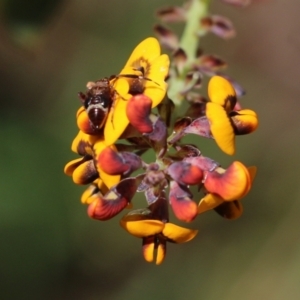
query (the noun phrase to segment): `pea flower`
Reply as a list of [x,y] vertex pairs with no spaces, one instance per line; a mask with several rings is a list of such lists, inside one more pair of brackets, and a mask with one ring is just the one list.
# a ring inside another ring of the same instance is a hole
[[[166,80],[173,77],[169,72],[169,56],[161,53],[158,40],[151,37],[141,42],[133,51],[126,64],[119,74],[87,83],[87,92],[78,94],[83,105],[78,111],[76,117],[79,132],[72,143],[71,150],[80,156],[65,165],[65,173],[72,177],[75,184],[88,186],[81,196],[81,202],[87,206],[88,217],[101,221],[106,221],[120,214],[126,209],[131,210],[121,218],[120,226],[132,235],[142,239],[142,250],[145,261],[161,264],[166,256],[167,242],[182,243],[192,240],[196,235],[198,230],[181,227],[170,221],[169,212],[171,208],[175,218],[182,222],[191,223],[203,213],[212,210],[229,220],[241,216],[243,208],[240,200],[249,193],[256,171],[256,167],[246,167],[242,162],[234,161],[226,168],[211,158],[203,154],[197,144],[201,137],[213,139],[224,152],[231,155],[235,152],[234,140],[236,135],[251,133],[257,128],[258,121],[256,113],[249,109],[242,109],[237,96],[236,90],[230,80],[222,76],[212,76],[208,85],[209,101],[196,92],[195,88],[202,83],[198,64],[191,74],[186,74],[186,83],[185,90],[180,96],[186,99],[187,110],[172,112],[176,109]],[[135,194],[143,194],[146,201],[146,208],[136,207]],[[177,52],[177,68],[185,68],[185,52]],[[194,144],[185,143],[183,137],[194,134]],[[185,13],[180,9],[173,12],[185,19]],[[205,63],[208,65],[212,58],[207,57]],[[153,155],[144,156],[146,152]]]

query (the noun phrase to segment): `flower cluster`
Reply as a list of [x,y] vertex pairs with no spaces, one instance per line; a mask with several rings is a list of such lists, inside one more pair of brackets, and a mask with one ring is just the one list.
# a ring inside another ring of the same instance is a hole
[[[172,122],[172,118],[174,106],[171,99],[166,96],[167,88],[166,78],[169,71],[169,59],[167,55],[161,54],[159,42],[154,38],[147,38],[135,48],[124,68],[118,75],[88,83],[86,92],[79,95],[84,105],[77,111],[77,123],[79,131],[70,148],[81,157],[66,164],[64,172],[71,177],[76,185],[88,185],[81,198],[82,203],[88,205],[87,213],[91,218],[104,221],[112,218],[126,208],[133,209],[121,218],[120,224],[127,232],[142,239],[144,257],[146,261],[160,264],[165,256],[167,242],[180,243],[187,242],[196,236],[197,230],[181,227],[170,222],[169,206],[180,221],[191,222],[200,214],[213,209],[224,218],[234,219],[240,216],[242,212],[241,200],[250,190],[256,171],[256,167],[247,167],[235,160],[228,168],[222,168],[219,163],[203,155],[196,145],[182,143],[182,138],[189,134],[215,139],[218,146],[227,154],[234,154],[234,135],[250,133],[257,127],[257,117],[253,111],[241,109],[237,102],[236,93],[230,82],[223,77],[215,76],[209,81],[208,90],[210,101],[202,102],[200,108],[193,105],[179,118]],[[144,193],[147,205],[145,208],[133,208],[133,198],[137,192]],[[149,150],[153,150],[154,158],[152,162],[146,162],[142,155]],[[197,193],[193,195],[191,186],[197,187]]]

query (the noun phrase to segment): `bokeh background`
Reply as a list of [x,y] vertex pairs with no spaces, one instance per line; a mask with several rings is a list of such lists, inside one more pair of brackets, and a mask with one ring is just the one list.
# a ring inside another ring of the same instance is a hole
[[[300,53],[299,18],[300,0],[255,0],[251,6],[242,9],[229,6],[217,0],[212,1],[211,12],[229,17],[236,26],[238,35],[234,40],[224,41],[213,36],[203,39],[202,46],[205,52],[219,55],[229,63],[228,73],[247,89],[247,94],[241,101],[244,106],[256,110],[260,118],[260,129],[252,135],[238,138],[236,160],[241,160],[247,165],[258,165],[258,174],[252,191],[243,201],[245,212],[239,220],[228,222],[212,211],[201,216],[189,226],[201,229],[193,242],[181,245],[169,245],[165,262],[159,267],[143,262],[140,240],[130,236],[118,226],[118,217],[108,222],[97,222],[86,217],[86,208],[80,204],[79,198],[83,188],[76,186],[62,172],[64,164],[76,156],[70,152],[70,143],[77,132],[75,114],[79,104],[76,92],[84,90],[87,81],[118,73],[134,46],[146,37],[153,35],[154,11],[159,7],[182,2],[156,0],[148,1],[130,0],[126,1],[76,0],[2,0],[0,4],[0,95],[1,99],[0,120],[1,153],[0,164],[0,299],[162,299],[249,300],[256,299],[289,300],[300,299],[300,232],[299,228],[300,196],[299,182],[300,122],[299,114],[300,80],[299,61]],[[204,144],[204,153],[227,166],[232,159],[224,156],[214,143]]]

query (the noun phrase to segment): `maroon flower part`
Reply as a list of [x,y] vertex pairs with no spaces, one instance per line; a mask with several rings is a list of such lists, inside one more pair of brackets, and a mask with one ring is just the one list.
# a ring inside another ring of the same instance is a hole
[[231,21],[227,18],[222,16],[216,15],[212,15],[214,16],[207,17],[202,19],[201,22],[202,26],[207,30],[213,33],[222,38],[227,39],[235,37],[236,33],[236,32]]
[[121,181],[120,183],[113,187],[103,196],[100,191],[90,197],[91,204],[88,207],[88,215],[92,218],[103,221],[110,219],[122,211],[131,201],[142,178],[140,177],[135,178],[128,178]]
[[141,133],[149,133],[153,131],[153,128],[151,120],[149,118],[151,111],[152,104],[152,100],[148,97],[146,95],[140,94],[139,95],[133,96],[128,102],[126,109],[126,113],[129,120],[132,125]]

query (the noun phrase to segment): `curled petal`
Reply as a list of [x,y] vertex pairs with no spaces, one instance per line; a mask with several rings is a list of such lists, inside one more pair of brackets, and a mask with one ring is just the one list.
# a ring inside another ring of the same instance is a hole
[[187,60],[187,55],[185,51],[181,48],[177,48],[173,54],[173,60],[176,66],[178,71],[181,73],[186,64]]
[[220,205],[215,208],[215,210],[218,214],[227,219],[232,220],[239,218],[242,215],[243,211],[243,207],[240,201],[236,200],[235,201],[229,202],[224,202]]
[[[110,188],[115,185],[120,181],[121,176],[119,175],[111,175],[102,170],[96,158],[96,167],[101,178],[105,185],[109,188]],[[107,148],[106,142],[102,141],[104,140],[100,140],[96,142],[93,147],[94,155],[97,159],[99,157],[103,150]],[[111,149],[116,151],[116,147],[113,145],[112,144]]]
[[178,48],[179,43],[177,35],[171,30],[159,24],[156,24],[153,29],[154,29],[154,31],[158,37],[159,41],[160,41],[161,45],[167,49],[172,51]]
[[205,197],[200,200],[198,207],[198,214],[202,213],[204,212],[215,208],[224,202],[224,200],[219,196],[215,194],[209,193],[205,195]]
[[80,158],[73,160],[66,164],[66,166],[64,168],[64,173],[69,176],[73,176],[72,175],[76,168],[84,162],[85,162],[85,159],[83,158]]
[[90,198],[92,197],[91,196],[97,193],[98,191],[99,193],[99,190],[96,184],[93,184],[89,186],[83,193],[81,197],[81,203],[84,204],[89,204],[93,201],[95,200]]
[[224,152],[229,155],[233,155],[235,152],[235,139],[234,130],[229,118],[224,108],[218,104],[210,102],[206,106],[206,116],[210,123],[210,129],[215,140],[220,149]]
[[95,167],[93,160],[88,160],[90,161],[86,161],[79,165],[74,171],[72,175],[72,178],[75,184],[84,185],[92,182],[99,177],[99,175]]
[[197,206],[195,202],[190,198],[191,195],[189,191],[184,189],[179,186],[177,182],[173,181],[170,182],[170,187],[169,200],[175,215],[179,220],[186,222],[191,222],[197,215]]
[[153,125],[153,131],[147,135],[152,141],[156,141],[161,143],[163,145],[166,143],[167,129],[165,124],[161,118],[157,116],[153,115],[150,115],[150,119]]
[[204,68],[204,69],[216,71],[227,66],[226,62],[224,61],[220,58],[214,55],[202,55],[199,57],[199,61],[198,64],[194,67],[199,68],[200,68],[200,70]]
[[81,131],[79,131],[79,132],[73,141],[71,146],[71,150],[76,153],[77,153],[82,156],[93,156],[92,147],[96,141],[101,139],[101,136],[92,136],[85,133]]
[[203,178],[203,171],[198,167],[189,163],[185,162],[176,162],[172,164],[171,164],[168,169],[168,173],[173,179],[181,184],[190,185],[200,184]]
[[187,242],[191,240],[197,235],[198,231],[199,230],[195,230],[181,227],[171,223],[166,223],[164,228],[162,232],[165,237],[169,240],[176,243],[182,243]]
[[242,109],[244,110],[235,111],[230,114],[233,125],[235,130],[235,134],[240,135],[251,133],[251,132],[255,131],[258,126],[258,119],[256,114],[254,111],[247,109]]
[[103,220],[102,221],[110,219],[116,215],[120,212],[127,206],[128,202],[128,200],[120,195],[112,191],[109,191],[103,198],[102,194],[100,192],[91,196],[88,201],[92,201],[90,205],[88,207],[88,215],[92,218],[99,220]]
[[144,133],[148,133],[152,132],[153,128],[151,120],[149,118],[150,112],[151,114],[152,101],[150,98],[142,94],[138,94],[140,95],[133,96],[128,102],[126,109],[126,113],[128,118],[130,122],[139,132]]
[[236,34],[236,32],[232,23],[229,19],[222,16],[216,15],[212,15],[214,16],[202,18],[201,23],[203,27],[204,27],[218,36],[225,39],[233,38]]
[[210,158],[200,155],[201,156],[189,157],[185,158],[184,161],[192,164],[195,165],[204,171],[212,171],[218,167],[220,166],[220,164]]
[[177,6],[170,6],[172,7],[163,8],[158,10],[156,14],[157,14],[158,18],[163,22],[171,22],[169,23],[178,22],[182,22],[186,20],[186,11],[183,7]]
[[226,201],[232,201],[240,198],[244,196],[249,189],[249,185],[251,185],[249,173],[247,169],[241,162],[235,161],[229,167],[225,172],[221,167],[212,172],[207,172],[206,177],[204,183],[205,188],[210,192],[218,195]]
[[130,202],[134,195],[138,186],[140,179],[132,178],[128,178],[123,180],[118,184],[112,188],[106,193],[104,198],[101,193],[97,193],[91,197],[94,201],[89,205],[88,210],[88,215],[93,218],[100,220],[107,220],[113,217],[124,209]]
[[128,221],[126,216],[121,219],[120,224],[125,230],[134,236],[139,238],[144,237],[152,236],[161,232],[162,232],[163,229],[165,225],[162,221],[156,220],[147,219],[143,220],[132,221],[131,222],[130,217]]
[[237,100],[236,97],[235,89],[229,81],[223,77],[219,76],[213,76],[210,80],[208,86],[208,94],[211,101],[212,102],[220,105],[224,107],[227,112],[230,112],[234,107]]
[[110,175],[115,175],[122,174],[126,172],[130,169],[130,165],[126,164],[124,160],[121,155],[115,151],[110,147],[105,147],[107,148],[103,149],[97,159],[97,163],[100,169],[106,173]]
[[191,124],[184,129],[184,134],[194,134],[208,138],[213,138],[213,134],[212,136],[211,131],[210,120],[206,117],[200,117],[192,122]]

